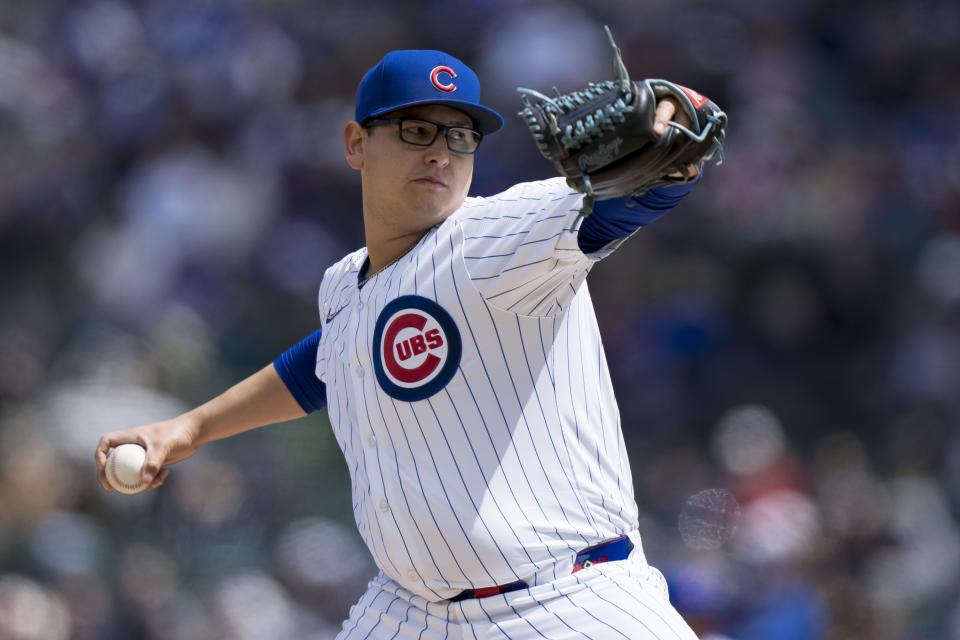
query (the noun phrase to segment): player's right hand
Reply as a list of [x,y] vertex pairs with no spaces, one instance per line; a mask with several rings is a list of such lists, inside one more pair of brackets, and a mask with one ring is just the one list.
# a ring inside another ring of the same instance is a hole
[[163,484],[169,472],[166,466],[192,456],[199,448],[197,441],[197,429],[183,416],[176,418],[105,434],[101,437],[95,450],[94,457],[98,470],[98,480],[105,490],[113,491],[105,475],[106,459],[111,449],[125,443],[135,443],[141,445],[147,451],[142,476],[146,490],[153,490]]

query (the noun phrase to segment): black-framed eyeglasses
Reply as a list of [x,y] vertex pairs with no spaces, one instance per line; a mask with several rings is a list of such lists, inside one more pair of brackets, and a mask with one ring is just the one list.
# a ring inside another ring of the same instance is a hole
[[368,127],[380,125],[397,125],[400,139],[405,142],[419,146],[428,146],[432,145],[440,133],[444,134],[449,151],[464,154],[471,154],[475,153],[483,137],[482,133],[471,128],[459,126],[447,126],[424,120],[408,118],[392,118],[390,119],[374,119],[366,122],[364,126]]

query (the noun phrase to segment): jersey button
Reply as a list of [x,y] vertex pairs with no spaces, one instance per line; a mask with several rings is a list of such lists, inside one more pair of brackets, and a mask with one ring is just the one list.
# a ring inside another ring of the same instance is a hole
[[386,498],[382,498],[379,503],[379,507],[381,511],[386,513],[390,510],[390,506],[387,501]]
[[368,434],[367,437],[367,442],[368,446],[373,447],[375,447],[377,442],[376,437],[372,434]]
[[420,577],[417,572],[413,569],[409,569],[407,573],[407,576],[410,580],[415,582],[420,580]]
[[365,373],[364,369],[362,366],[358,365],[356,367],[356,375],[361,378],[364,377]]
[[364,306],[364,303],[361,301],[363,300],[359,300],[357,304],[357,309],[359,310],[363,310]]

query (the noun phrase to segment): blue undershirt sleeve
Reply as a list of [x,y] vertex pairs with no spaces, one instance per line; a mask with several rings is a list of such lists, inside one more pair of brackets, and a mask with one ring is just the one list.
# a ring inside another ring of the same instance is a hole
[[585,254],[595,253],[615,240],[628,237],[638,229],[656,220],[678,204],[681,200],[691,192],[699,180],[679,185],[656,187],[639,196],[632,196],[628,198],[616,198],[596,202],[592,213],[582,222],[578,235],[578,245]]
[[316,331],[283,353],[274,360],[274,367],[289,390],[304,411],[308,414],[326,407],[326,397],[325,384],[318,379],[315,374],[316,356],[322,329]]

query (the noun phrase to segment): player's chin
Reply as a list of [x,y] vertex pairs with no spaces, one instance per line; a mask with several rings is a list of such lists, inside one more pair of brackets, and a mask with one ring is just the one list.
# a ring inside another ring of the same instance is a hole
[[415,204],[416,208],[420,213],[429,217],[443,216],[448,215],[458,207],[458,200],[448,187],[438,188],[431,187],[423,188],[414,187],[414,192],[412,200]]
[[418,181],[414,181],[411,185],[410,189],[413,201],[417,203],[418,207],[436,213],[446,210],[455,199],[455,195],[452,189],[448,185],[444,184],[426,182]]

